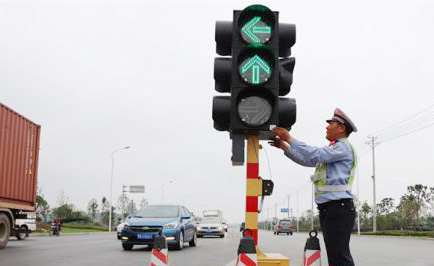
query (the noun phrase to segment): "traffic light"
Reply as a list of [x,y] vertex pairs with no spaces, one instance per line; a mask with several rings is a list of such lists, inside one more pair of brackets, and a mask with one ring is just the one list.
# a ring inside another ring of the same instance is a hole
[[233,21],[217,21],[215,35],[217,52],[221,57],[215,58],[214,67],[215,88],[218,92],[231,94],[226,96],[216,96],[213,100],[213,112],[214,128],[220,131],[229,131],[235,145],[242,147],[235,143],[235,139],[241,140],[238,135],[259,134],[261,139],[268,139],[270,135],[270,130],[276,126],[290,129],[296,120],[296,104],[294,99],[278,97],[289,93],[292,82],[292,75],[296,59],[290,57],[292,47],[295,43],[295,25],[278,23],[278,12],[274,12],[262,5],[253,5],[241,10],[234,10]]

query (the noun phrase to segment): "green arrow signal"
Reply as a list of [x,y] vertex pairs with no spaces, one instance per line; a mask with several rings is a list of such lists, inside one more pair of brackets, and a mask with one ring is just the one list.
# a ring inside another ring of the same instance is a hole
[[261,18],[260,16],[256,16],[247,23],[242,27],[242,32],[254,43],[261,43],[261,39],[255,34],[271,34],[271,27],[269,26],[256,25],[261,22]]
[[271,67],[268,65],[266,61],[265,61],[257,55],[255,55],[246,62],[241,68],[241,73],[242,75],[249,71],[251,69],[252,74],[251,75],[251,83],[254,84],[259,84],[260,82],[260,73],[261,69],[269,75],[270,75],[271,71]]

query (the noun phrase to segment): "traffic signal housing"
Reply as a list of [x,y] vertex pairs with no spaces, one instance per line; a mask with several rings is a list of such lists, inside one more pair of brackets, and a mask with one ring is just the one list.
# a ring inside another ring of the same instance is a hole
[[259,134],[261,139],[267,139],[271,137],[270,130],[277,126],[290,129],[296,121],[296,103],[294,99],[280,97],[289,93],[292,82],[295,63],[295,58],[291,57],[291,47],[295,44],[296,38],[295,25],[279,23],[279,14],[262,5],[253,5],[241,10],[233,10],[233,21],[217,21],[215,34],[216,46],[216,52],[221,56],[214,59],[214,75],[216,91],[229,94],[222,96],[215,96],[213,100],[213,108],[212,115],[214,123],[214,128],[220,131],[230,131],[232,139],[241,139],[235,135]]

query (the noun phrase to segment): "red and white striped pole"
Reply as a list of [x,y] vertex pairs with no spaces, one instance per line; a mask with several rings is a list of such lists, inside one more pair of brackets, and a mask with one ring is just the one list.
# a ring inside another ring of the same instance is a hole
[[166,239],[164,235],[161,235],[161,231],[160,234],[154,236],[153,242],[153,246],[151,258],[151,266],[165,266],[169,265],[169,262],[167,244]]
[[247,135],[247,170],[246,193],[246,205],[245,224],[245,228],[251,230],[251,235],[253,239],[256,247],[258,244],[258,198],[262,193],[262,188],[261,181],[259,177],[259,135]]

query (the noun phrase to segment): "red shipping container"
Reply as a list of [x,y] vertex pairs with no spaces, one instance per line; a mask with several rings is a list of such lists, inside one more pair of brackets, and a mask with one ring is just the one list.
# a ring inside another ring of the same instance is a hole
[[0,103],[0,208],[5,208],[27,210],[35,210],[36,193],[37,185],[37,178],[40,130],[40,126],[36,124],[4,105]]

